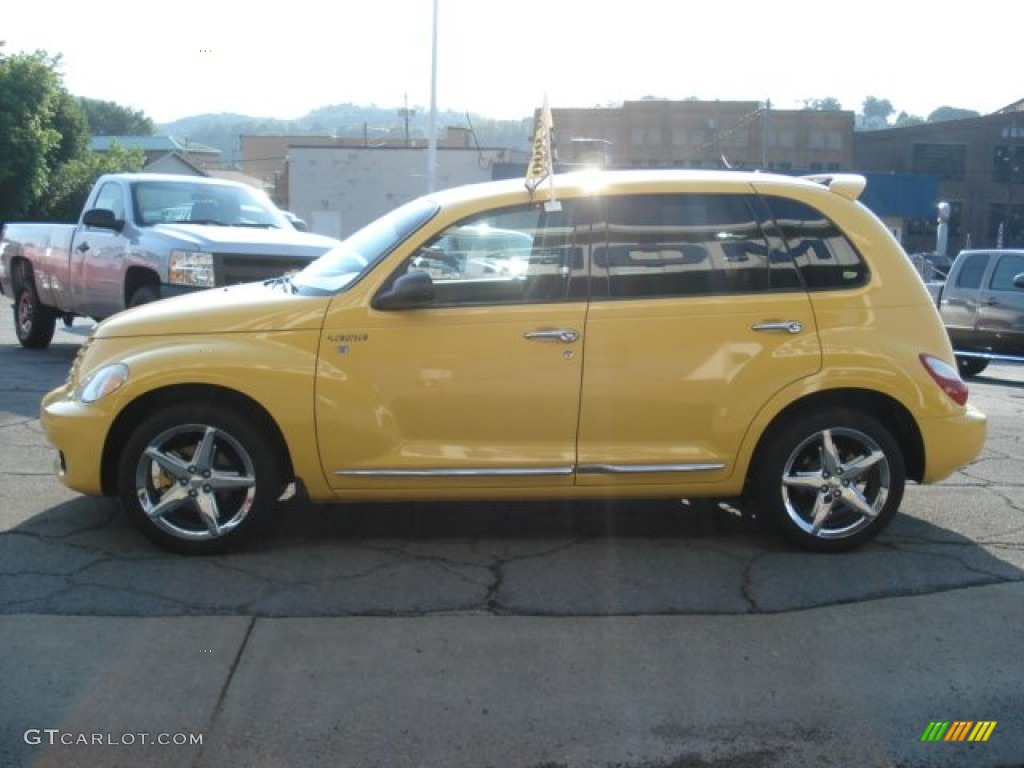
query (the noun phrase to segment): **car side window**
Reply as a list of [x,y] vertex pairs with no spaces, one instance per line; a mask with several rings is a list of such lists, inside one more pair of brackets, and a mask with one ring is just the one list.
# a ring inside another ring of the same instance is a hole
[[989,254],[985,253],[978,253],[964,255],[964,262],[960,268],[960,271],[956,282],[957,286],[970,289],[976,289],[980,288],[982,279],[987,267],[989,259]]
[[993,273],[990,285],[991,290],[1002,291],[1020,291],[1013,284],[1015,277],[1024,273],[1024,255],[1016,254],[1002,254]]
[[107,182],[102,186],[98,192],[94,208],[111,210],[115,219],[124,220],[125,210],[124,195],[122,189],[116,184],[112,182]]
[[[757,292],[770,289],[768,244],[745,195],[687,194],[612,196],[606,199],[606,242],[593,248],[593,278],[596,296],[605,293],[612,298],[649,298]],[[603,281],[608,291],[600,290]]]
[[547,212],[541,204],[492,211],[464,220],[450,227],[417,249],[392,278],[415,271],[426,272],[432,278],[434,293],[433,306],[452,306],[527,303],[579,300],[585,299],[587,270],[584,255],[588,237],[574,226],[571,201],[564,201],[560,211]]
[[869,269],[852,243],[842,232],[839,227],[820,211],[800,201],[777,196],[765,196],[762,198],[769,206],[785,245],[787,255],[773,253],[773,259],[790,258],[796,265],[802,279],[808,290],[829,290],[856,287],[866,284],[869,278]]

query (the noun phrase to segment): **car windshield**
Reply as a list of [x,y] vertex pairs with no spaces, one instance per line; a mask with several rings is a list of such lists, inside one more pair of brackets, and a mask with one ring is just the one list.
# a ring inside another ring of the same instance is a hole
[[147,226],[165,223],[196,223],[210,225],[292,229],[292,227],[264,192],[245,186],[192,182],[183,177],[181,181],[142,181],[132,184],[137,224]]
[[291,283],[298,293],[306,295],[322,295],[335,293],[350,285],[436,214],[439,206],[429,199],[419,198],[396,209],[359,230],[294,276]]

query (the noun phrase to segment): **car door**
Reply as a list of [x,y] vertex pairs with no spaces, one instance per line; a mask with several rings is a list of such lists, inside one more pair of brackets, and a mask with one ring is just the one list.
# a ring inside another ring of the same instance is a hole
[[1024,288],[1015,285],[1016,278],[1024,273],[1024,252],[995,252],[992,256],[994,263],[984,287],[979,296],[975,330],[979,342],[985,349],[997,354],[1024,355]]
[[793,381],[819,370],[821,359],[814,314],[791,259],[780,246],[771,250],[747,195],[727,194],[621,196],[607,200],[607,244],[594,249],[592,276],[594,295],[588,316],[578,449],[580,485],[678,484],[690,482],[717,482],[728,476],[748,425],[772,394]]
[[523,490],[571,485],[573,478],[586,301],[570,210],[567,204],[560,213],[548,213],[536,206],[507,209],[461,222],[424,241],[392,274],[383,289],[394,287],[403,276],[414,276],[434,293],[433,299],[409,306],[376,309],[369,301],[353,305],[342,296],[331,306],[323,331],[317,386],[318,439],[325,473],[340,494],[381,491],[391,496],[443,489],[449,495],[490,488]]
[[[124,308],[123,281],[124,257],[129,241],[121,232],[100,227],[83,226],[79,228],[72,256],[72,284],[77,292],[76,303],[82,314],[99,319],[112,315]],[[98,191],[94,207],[112,211],[116,220],[123,221],[126,209],[123,189],[115,182],[106,182]]]
[[954,349],[977,350],[984,347],[984,342],[978,338],[977,330],[979,303],[983,281],[989,266],[990,252],[963,253],[958,259],[963,261],[958,264],[953,282],[949,282],[943,287],[940,299],[940,308],[942,319]]

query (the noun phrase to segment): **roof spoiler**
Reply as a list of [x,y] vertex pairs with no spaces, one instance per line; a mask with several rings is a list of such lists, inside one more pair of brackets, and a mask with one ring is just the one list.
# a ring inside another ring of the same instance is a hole
[[848,173],[809,175],[800,177],[822,185],[832,192],[852,201],[856,201],[866,187],[866,179],[863,175]]

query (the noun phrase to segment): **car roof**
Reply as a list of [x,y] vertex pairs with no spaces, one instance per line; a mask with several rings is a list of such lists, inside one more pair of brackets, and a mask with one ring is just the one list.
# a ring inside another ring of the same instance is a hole
[[438,191],[427,196],[444,207],[459,207],[466,204],[488,202],[522,202],[530,199],[544,201],[554,197],[576,198],[597,194],[634,194],[668,192],[681,186],[705,187],[710,191],[752,192],[757,186],[769,186],[775,189],[790,187],[830,191],[850,200],[857,200],[866,183],[864,177],[857,174],[835,174],[802,177],[752,171],[661,169],[631,169],[627,170],[582,170],[556,174],[542,181],[531,195],[522,177],[466,185]]

